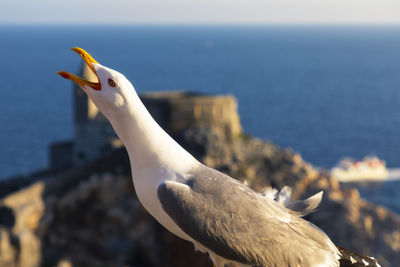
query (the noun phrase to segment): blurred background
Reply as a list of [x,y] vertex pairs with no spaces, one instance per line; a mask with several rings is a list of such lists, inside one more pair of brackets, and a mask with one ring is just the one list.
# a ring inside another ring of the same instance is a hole
[[[314,0],[288,1],[256,0],[247,1],[217,0],[188,1],[170,0],[126,1],[122,0],[19,1],[3,0],[0,4],[0,71],[2,95],[0,99],[0,180],[27,179],[31,174],[49,168],[49,144],[74,138],[74,103],[72,84],[60,78],[55,72],[62,70],[80,73],[82,60],[68,49],[75,46],[85,48],[99,63],[122,72],[133,84],[139,93],[158,91],[184,90],[213,95],[233,95],[237,100],[241,126],[244,133],[272,143],[283,149],[289,148],[314,167],[316,172],[330,170],[345,156],[361,161],[365,155],[374,155],[385,161],[389,171],[397,172],[400,167],[400,2],[393,0],[318,1]],[[374,203],[386,206],[396,213],[400,213],[400,183],[395,176],[389,181],[381,182],[344,184],[343,188],[357,188],[362,197]],[[400,233],[396,232],[398,236],[392,245],[393,253],[398,256],[400,245]],[[277,181],[265,184],[280,185]],[[53,175],[46,173],[46,179]]]

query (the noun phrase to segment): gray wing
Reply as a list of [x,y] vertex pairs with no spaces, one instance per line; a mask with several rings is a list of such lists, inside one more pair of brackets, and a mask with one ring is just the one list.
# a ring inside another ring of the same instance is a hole
[[306,266],[325,261],[328,253],[333,256],[332,248],[328,245],[329,239],[321,230],[287,210],[279,203],[267,199],[236,180],[210,168],[202,166],[192,172],[191,177],[186,184],[174,182],[166,182],[159,185],[158,190],[158,197],[164,210],[185,233],[204,246],[223,258],[250,265],[265,266]]

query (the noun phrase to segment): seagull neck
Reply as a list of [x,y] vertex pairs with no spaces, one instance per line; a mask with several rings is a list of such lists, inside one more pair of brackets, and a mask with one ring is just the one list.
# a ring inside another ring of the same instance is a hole
[[118,114],[114,119],[110,119],[114,129],[124,144],[128,152],[133,170],[158,167],[171,169],[180,170],[181,166],[192,166],[197,163],[197,160],[170,137],[156,122],[149,113],[136,93],[134,93],[134,96],[130,98],[131,102],[129,111],[122,114]]

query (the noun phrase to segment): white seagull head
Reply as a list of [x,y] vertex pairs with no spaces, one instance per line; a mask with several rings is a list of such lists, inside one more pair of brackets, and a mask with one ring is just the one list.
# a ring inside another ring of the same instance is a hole
[[72,50],[79,54],[91,70],[96,76],[98,80],[97,82],[89,81],[70,73],[62,71],[58,72],[63,78],[71,80],[80,86],[94,103],[106,116],[114,114],[119,114],[130,111],[130,105],[128,104],[132,93],[134,93],[134,89],[132,85],[124,75],[112,69],[106,67],[100,64],[88,53],[84,50],[75,46]]

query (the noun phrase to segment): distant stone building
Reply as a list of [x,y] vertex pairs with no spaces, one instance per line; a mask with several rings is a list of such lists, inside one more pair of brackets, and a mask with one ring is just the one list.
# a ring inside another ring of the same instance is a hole
[[156,92],[144,94],[140,96],[143,102],[157,122],[169,133],[175,134],[186,128],[194,126],[200,126],[212,128],[228,138],[232,138],[238,136],[241,132],[240,120],[237,111],[237,103],[235,98],[231,95],[221,96],[216,96],[180,91],[169,91],[165,92]]
[[[170,91],[166,92],[156,92],[143,94],[139,96],[157,122],[169,133],[175,134],[186,128],[197,126],[209,127],[228,138],[233,138],[237,136],[242,132],[241,128],[240,121],[237,111],[237,103],[235,98],[231,95],[221,96],[216,96],[180,91]],[[82,162],[96,158],[105,152],[123,145],[110,124],[93,103],[79,87],[74,86],[73,108],[74,114],[74,140],[67,142],[53,143],[50,148],[50,162],[51,168],[56,169],[64,168],[70,165],[76,165]],[[85,64],[81,74],[85,79],[92,80],[98,79]]]

